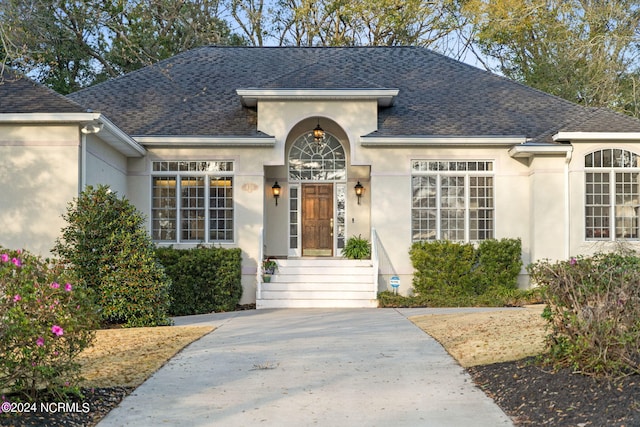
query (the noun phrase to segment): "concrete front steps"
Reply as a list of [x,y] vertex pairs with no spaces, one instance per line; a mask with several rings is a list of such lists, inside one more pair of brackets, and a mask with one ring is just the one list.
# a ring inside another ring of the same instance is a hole
[[302,258],[298,259],[276,259],[278,266],[277,272],[271,277],[271,282],[261,284],[261,290],[257,293],[256,308],[354,308],[377,307],[377,286],[375,285],[374,268],[370,260],[351,260],[327,258]]

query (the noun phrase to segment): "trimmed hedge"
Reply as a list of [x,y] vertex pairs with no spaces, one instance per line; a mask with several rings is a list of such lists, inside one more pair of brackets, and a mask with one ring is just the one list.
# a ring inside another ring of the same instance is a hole
[[498,240],[492,239],[490,240],[485,240],[480,243],[476,252],[477,256],[477,268],[476,275],[479,280],[479,286],[478,293],[483,293],[493,288],[517,289],[517,279],[522,267],[522,261],[521,254],[522,252],[520,239],[504,239]]
[[156,254],[166,273],[172,279],[172,286],[170,290],[171,302],[169,310],[171,315],[176,316],[226,311],[233,311],[242,297],[241,274],[241,249],[235,249],[198,247],[193,249],[180,250],[169,247],[156,248]]
[[517,279],[522,266],[520,239],[503,239],[499,240],[487,240],[480,243],[477,249],[471,244],[446,241],[417,242],[412,245],[410,257],[415,269],[413,283],[413,290],[424,304],[434,306],[510,305],[511,301],[518,300]]

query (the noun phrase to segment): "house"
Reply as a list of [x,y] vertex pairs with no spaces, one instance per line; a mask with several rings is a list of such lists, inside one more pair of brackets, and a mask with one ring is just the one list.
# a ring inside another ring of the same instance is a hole
[[[24,80],[0,89],[16,93],[12,98],[0,97],[0,166],[3,188],[11,188],[0,196],[0,222],[12,224],[0,243],[45,250],[59,224],[46,225],[62,212],[65,204],[87,184],[106,183],[133,202],[148,218],[149,231],[156,243],[188,248],[201,244],[243,248],[243,303],[257,302],[258,307],[375,305],[375,291],[389,288],[390,279],[400,283],[400,293],[410,290],[413,270],[407,253],[413,241],[441,239],[475,242],[485,239],[510,237],[522,239],[524,265],[540,259],[563,259],[612,247],[621,241],[638,242],[640,121],[605,109],[585,108],[418,47],[349,47],[345,48],[209,47],[196,49],[62,98]],[[360,235],[371,239],[375,253],[371,261],[348,264],[339,257],[347,238]],[[260,261],[268,256],[278,259],[279,270],[274,283],[261,283]],[[31,85],[29,97],[19,94]],[[528,282],[523,269],[522,286]]]

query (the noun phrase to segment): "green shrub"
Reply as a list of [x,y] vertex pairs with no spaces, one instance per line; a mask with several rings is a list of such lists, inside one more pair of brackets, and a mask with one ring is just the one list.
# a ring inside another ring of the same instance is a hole
[[449,297],[469,295],[473,293],[474,279],[472,272],[475,264],[475,251],[473,245],[469,244],[455,243],[447,241],[434,241],[430,242],[417,242],[412,245],[410,256],[414,269],[413,287],[415,292],[424,297],[440,295]]
[[502,239],[500,240],[490,239],[480,242],[477,249],[477,268],[475,272],[476,280],[476,290],[477,294],[482,294],[490,290],[498,294],[517,289],[517,282],[522,266],[522,260],[521,256],[522,252],[520,239]]
[[242,295],[241,276],[241,249],[212,248],[199,247],[194,249],[184,250],[179,250],[172,248],[157,248],[156,253],[172,281],[170,313],[175,316],[234,310]]
[[390,291],[383,291],[379,292],[377,296],[379,307],[384,308],[403,308],[420,307],[424,306],[422,301],[420,301],[417,297],[413,296],[406,296],[394,293]]
[[12,251],[0,248],[0,394],[16,395],[33,401],[45,395],[63,398],[70,394],[79,394],[80,366],[75,360],[79,353],[91,344],[94,336],[92,330],[97,322],[97,312],[87,291],[80,285],[68,282],[61,269],[28,252]]
[[548,305],[543,315],[550,325],[550,333],[547,340],[549,347],[549,358],[559,366],[569,366],[576,370],[592,375],[616,376],[640,372],[640,259],[635,254],[622,252],[596,254],[591,257],[572,258],[568,261],[556,262],[542,261],[529,266],[532,280],[543,286],[544,297]]
[[349,259],[369,259],[371,256],[371,246],[370,242],[366,239],[361,237],[361,235],[356,236],[358,237],[353,236],[348,239],[344,247],[342,248],[341,253],[343,256]]
[[170,281],[155,256],[155,248],[145,227],[145,218],[124,198],[119,198],[105,186],[94,187],[88,186],[74,202],[69,204],[66,215],[62,215],[68,224],[62,231],[62,237],[57,240],[53,251],[67,264],[79,283],[95,291],[96,301],[101,308],[101,319],[107,323],[121,323],[127,326],[154,326],[171,324],[167,316]]
[[525,291],[517,290],[517,279],[522,266],[520,239],[483,240],[476,250],[472,244],[458,243],[447,241],[415,242],[410,251],[410,256],[414,269],[413,290],[427,306],[491,306],[518,305],[529,299]]

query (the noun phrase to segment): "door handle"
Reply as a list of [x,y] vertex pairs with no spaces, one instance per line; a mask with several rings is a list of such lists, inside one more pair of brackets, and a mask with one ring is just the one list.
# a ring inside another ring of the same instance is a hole
[[330,220],[330,226],[333,230],[334,223],[334,219],[332,217]]

